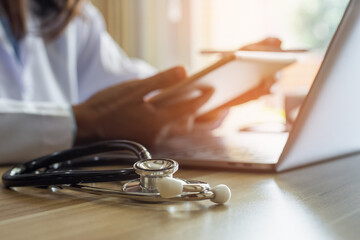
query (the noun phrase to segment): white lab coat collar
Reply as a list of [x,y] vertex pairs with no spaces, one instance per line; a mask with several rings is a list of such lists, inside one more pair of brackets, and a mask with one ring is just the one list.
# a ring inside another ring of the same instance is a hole
[[27,19],[26,23],[27,33],[23,39],[19,40],[19,60],[17,57],[14,49],[4,28],[3,24],[0,24],[0,54],[8,60],[6,63],[8,68],[12,73],[18,85],[22,92],[25,88],[23,80],[24,68],[27,64],[28,61],[31,61],[31,52],[36,44],[39,44],[39,41],[45,42],[44,41],[39,34],[39,30],[40,23],[37,17],[32,14],[29,10],[26,15]]
[[7,35],[4,28],[3,24],[0,24],[0,47],[7,53],[11,55],[15,54],[13,47],[12,47]]
[[[0,54],[2,58],[8,59],[9,60],[3,64],[7,64],[7,69],[10,71],[20,88],[21,89],[23,89],[23,84],[21,80],[22,78],[21,74],[22,72],[22,66],[15,56],[15,51],[12,46],[4,28],[3,24],[0,24]],[[22,48],[20,51],[20,57],[22,54]],[[23,62],[23,59],[21,59],[21,62]]]
[[[25,65],[25,61],[27,60],[27,56],[29,56],[29,54],[27,54],[31,48],[31,43],[33,42],[34,38],[41,38],[39,28],[41,24],[39,19],[35,16],[34,16],[30,10],[28,10],[26,16],[26,25],[27,33],[23,39],[19,40],[19,45],[20,65]],[[15,56],[15,51],[10,41],[4,28],[3,24],[0,24],[0,47],[4,49],[11,57]],[[28,9],[32,8],[28,5]]]

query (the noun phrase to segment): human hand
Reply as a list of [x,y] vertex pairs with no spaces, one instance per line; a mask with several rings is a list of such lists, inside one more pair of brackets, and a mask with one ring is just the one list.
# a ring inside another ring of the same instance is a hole
[[[281,48],[282,41],[278,38],[268,37],[258,42],[241,47],[239,50],[254,51],[266,51],[279,52],[283,51]],[[276,76],[272,76],[265,79],[263,79],[259,85],[253,89],[249,91],[246,95],[248,99],[245,101],[248,101],[256,99],[264,95],[270,94],[272,86],[275,84],[277,79]]]
[[257,86],[244,93],[240,96],[228,102],[222,107],[211,111],[207,113],[192,119],[191,118],[192,122],[187,126],[191,126],[191,130],[197,130],[204,131],[212,130],[221,126],[222,122],[224,121],[226,117],[229,112],[229,108],[233,106],[239,105],[250,101],[255,100],[265,95],[271,94],[274,86],[277,80],[276,76],[272,76],[262,80]]
[[83,103],[72,107],[74,112],[78,128],[76,139],[76,144],[81,144],[96,141],[116,139],[126,139],[136,141],[146,145],[152,145],[163,127],[176,120],[192,114],[209,99],[213,91],[212,88],[204,86],[197,88],[203,93],[198,97],[189,99],[170,105],[153,105],[152,103],[144,101],[144,97],[149,93],[155,90],[168,87],[186,78],[186,74],[184,68],[180,67],[176,67],[143,80],[134,80],[119,84],[103,90],[97,93]]
[[[276,80],[276,76],[272,76],[265,79],[263,79],[259,85],[245,93],[237,99],[232,100],[234,101],[229,102],[228,106],[210,112],[204,115],[197,117],[191,125],[193,128],[209,130],[219,127],[229,112],[228,109],[232,106],[238,105],[249,101],[257,99],[260,97],[271,93],[271,87],[275,84]],[[241,47],[239,50],[254,51],[282,51],[281,46],[281,40],[277,38],[267,38],[258,42]]]

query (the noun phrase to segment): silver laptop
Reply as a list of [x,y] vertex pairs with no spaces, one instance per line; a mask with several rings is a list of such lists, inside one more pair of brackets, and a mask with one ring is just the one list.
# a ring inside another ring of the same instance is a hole
[[190,136],[180,136],[169,139],[154,149],[154,156],[172,158],[177,160],[181,164],[187,166],[207,167],[237,169],[248,169],[270,171],[282,171],[338,157],[360,151],[360,7],[360,0],[351,0],[345,12],[342,20],[330,44],[321,67],[305,100],[290,133],[269,134],[251,133],[242,133],[238,132],[231,135],[221,136],[215,136],[211,133],[194,134]]

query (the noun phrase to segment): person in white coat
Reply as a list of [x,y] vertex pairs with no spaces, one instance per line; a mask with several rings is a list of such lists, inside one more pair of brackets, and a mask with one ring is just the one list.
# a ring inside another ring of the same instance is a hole
[[78,0],[0,0],[0,163],[21,162],[53,152],[71,147],[75,144],[81,144],[110,139],[129,139],[148,145],[152,144],[163,127],[167,124],[195,112],[210,97],[212,90],[206,87],[201,89],[201,96],[171,107],[158,107],[144,101],[144,96],[155,90],[168,87],[187,77],[184,68],[176,67],[160,73],[143,61],[129,58],[107,33],[102,16],[92,4],[86,1]]

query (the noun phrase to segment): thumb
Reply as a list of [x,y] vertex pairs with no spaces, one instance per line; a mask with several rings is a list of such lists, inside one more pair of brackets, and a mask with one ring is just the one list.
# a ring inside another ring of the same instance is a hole
[[137,92],[142,96],[145,95],[150,92],[158,89],[165,88],[169,87],[179,82],[187,77],[186,71],[185,71],[184,67],[180,66],[178,66],[165,71],[164,71],[149,78],[142,80],[141,84]]

